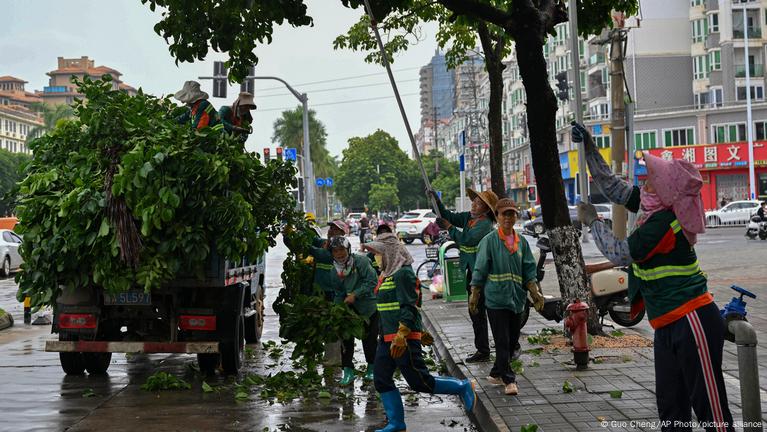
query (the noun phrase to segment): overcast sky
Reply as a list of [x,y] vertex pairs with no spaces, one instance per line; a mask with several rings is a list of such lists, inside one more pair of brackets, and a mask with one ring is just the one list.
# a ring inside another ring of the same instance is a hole
[[[156,95],[172,93],[179,89],[184,81],[211,74],[214,60],[226,60],[224,55],[212,52],[205,61],[176,66],[163,39],[154,33],[153,26],[160,19],[159,11],[153,13],[138,0],[2,0],[3,24],[0,28],[0,75],[12,75],[28,81],[27,90],[41,90],[48,82],[47,72],[55,69],[57,56],[78,58],[87,55],[99,65],[105,65],[121,71],[126,83]],[[277,75],[298,89],[308,93],[310,108],[316,110],[319,118],[327,127],[329,151],[335,155],[340,155],[350,137],[367,135],[380,128],[395,136],[404,150],[411,148],[384,69],[380,66],[365,64],[362,53],[332,50],[332,41],[358,19],[363,11],[344,8],[339,0],[306,0],[315,27],[293,28],[285,25],[277,30],[272,44],[257,49],[260,61],[255,72],[259,75]],[[418,67],[428,63],[436,48],[433,25],[425,28],[426,39],[396,59],[393,67],[414,133],[420,122]],[[254,150],[271,146],[272,125],[282,109],[295,107],[298,101],[285,90],[274,90],[278,82],[256,81],[256,98],[259,109],[255,114],[254,132],[248,142],[248,148]],[[231,87],[227,99],[211,99],[216,107],[231,103],[239,88]],[[329,105],[321,105],[379,97],[389,97],[379,100]],[[320,91],[340,87],[360,86],[370,84],[383,84],[344,90]],[[371,74],[376,75],[315,84],[310,83]],[[202,82],[204,88],[210,93],[210,82]]]

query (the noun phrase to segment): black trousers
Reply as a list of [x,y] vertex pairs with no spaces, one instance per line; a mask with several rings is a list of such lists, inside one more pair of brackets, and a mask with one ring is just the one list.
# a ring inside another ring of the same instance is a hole
[[[490,355],[490,350],[488,330],[488,317],[485,302],[484,290],[481,290],[481,292],[477,308],[478,311],[476,315],[469,314],[472,324],[474,335],[474,344],[477,352]],[[471,269],[466,269],[466,285],[470,295],[470,285],[472,274]]]
[[[379,331],[379,320],[380,316],[377,310],[370,318],[364,329],[365,334],[362,340],[362,345],[367,364],[374,364],[378,342],[377,340]],[[355,346],[355,338],[350,338],[343,341],[341,354],[342,366],[353,368],[354,364],[353,362]]]
[[733,431],[733,419],[729,409],[726,391],[721,367],[725,328],[718,308],[713,302],[691,312],[683,318],[656,330],[654,340],[654,347],[657,405],[663,431],[691,431],[691,407],[695,412],[698,422],[706,423],[706,431]]
[[412,390],[417,392],[434,393],[435,379],[430,373],[423,359],[420,340],[407,340],[407,349],[401,357],[393,359],[390,354],[391,342],[385,342],[379,338],[374,366],[374,387],[380,393],[390,392],[397,389],[393,377],[395,372],[398,368]]
[[520,315],[508,309],[487,309],[487,313],[492,331],[496,349],[496,357],[495,362],[490,372],[490,376],[502,379],[505,384],[517,382],[515,373],[510,366],[510,358],[513,350],[518,342],[520,334]]

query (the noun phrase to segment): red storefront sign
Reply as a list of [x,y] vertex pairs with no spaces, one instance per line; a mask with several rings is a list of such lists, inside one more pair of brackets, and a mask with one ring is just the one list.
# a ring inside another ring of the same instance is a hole
[[[712,170],[745,168],[749,166],[748,149],[748,144],[744,142],[737,142],[733,143],[727,143],[687,146],[669,147],[649,150],[651,154],[667,159],[684,159],[694,164],[699,170]],[[767,141],[754,142],[754,167],[767,166]]]

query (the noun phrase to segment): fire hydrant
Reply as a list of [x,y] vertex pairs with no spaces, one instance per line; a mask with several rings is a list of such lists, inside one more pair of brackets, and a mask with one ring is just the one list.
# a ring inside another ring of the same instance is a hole
[[577,298],[566,308],[568,315],[564,323],[571,334],[572,338],[572,349],[574,361],[578,370],[582,370],[587,368],[589,359],[589,352],[587,328],[588,313],[589,307],[587,303],[582,302]]

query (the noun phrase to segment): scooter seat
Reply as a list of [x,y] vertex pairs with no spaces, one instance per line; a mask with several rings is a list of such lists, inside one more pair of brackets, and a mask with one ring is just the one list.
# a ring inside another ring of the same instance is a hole
[[609,261],[602,261],[604,262],[590,263],[585,265],[586,273],[589,275],[616,267],[616,265]]

